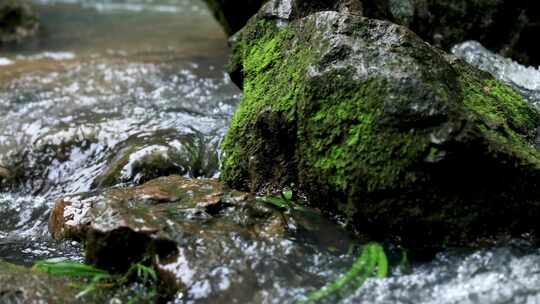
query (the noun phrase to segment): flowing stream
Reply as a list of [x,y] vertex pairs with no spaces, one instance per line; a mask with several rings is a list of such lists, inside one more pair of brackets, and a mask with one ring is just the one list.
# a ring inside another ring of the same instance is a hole
[[[147,177],[138,172],[134,163],[157,150],[170,160],[191,150],[190,158],[173,162],[173,169],[189,177],[219,177],[219,145],[242,93],[231,82],[223,69],[228,53],[226,37],[201,0],[137,0],[133,1],[35,0],[35,4],[43,23],[43,32],[37,40],[14,48],[0,51],[0,167],[9,169],[15,180],[0,193],[0,259],[29,266],[36,260],[54,257],[82,260],[81,247],[75,242],[56,243],[49,238],[47,226],[48,213],[55,201],[67,195],[91,190],[102,182],[110,163],[120,155],[127,155],[128,161],[121,171],[119,183],[136,183]],[[514,242],[506,246],[474,252],[456,249],[441,253],[432,261],[412,264],[409,269],[400,268],[384,279],[372,279],[342,302],[351,303],[540,303],[540,250],[520,242]],[[253,251],[250,264],[265,270],[256,273],[267,285],[252,287],[263,289],[257,303],[291,303],[325,282],[299,282],[299,272],[309,272],[328,282],[336,279],[350,267],[355,257],[348,253],[339,253],[327,246],[313,247],[305,252],[302,260],[288,259],[303,246],[300,238],[260,247],[256,244],[238,244],[239,248]],[[454,48],[455,54],[511,83],[534,103],[540,102],[540,72],[536,69],[523,67],[492,54],[473,42]],[[224,267],[213,270],[224,287],[233,281],[234,270]],[[202,282],[190,291],[191,299],[196,302],[198,295],[212,295],[212,287]],[[321,239],[341,239],[340,229],[329,229]],[[218,303],[229,303],[225,298]],[[239,295],[246,291],[235,290]]]

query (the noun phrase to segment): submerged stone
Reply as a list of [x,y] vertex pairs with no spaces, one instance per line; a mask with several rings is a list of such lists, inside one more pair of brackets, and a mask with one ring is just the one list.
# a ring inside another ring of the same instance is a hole
[[[309,244],[310,239],[340,252],[346,251],[349,244],[349,236],[336,226],[328,223],[315,213],[306,211],[305,215],[290,213],[259,202],[252,195],[232,190],[216,180],[190,179],[178,176],[170,176],[152,180],[138,187],[109,190],[66,197],[57,203],[51,215],[49,223],[50,232],[55,239],[76,239],[84,242],[87,262],[108,270],[122,272],[135,262],[150,257],[171,297],[184,301],[192,300],[205,301],[221,299],[242,302],[257,302],[275,292],[283,292],[283,289],[273,287],[281,281],[295,276],[294,284],[301,286],[320,280],[318,271],[304,271],[292,274],[291,263],[310,264],[311,260],[324,257],[324,251],[313,252]],[[301,235],[304,241],[300,247],[292,242]]]
[[488,74],[430,46],[408,29],[388,22],[364,18],[347,12],[324,11],[297,18],[277,15],[267,8],[279,6],[282,1],[270,1],[233,40],[232,74],[243,82],[244,96],[223,144],[224,153],[222,179],[237,189],[256,191],[295,184],[318,207],[344,216],[359,233],[378,240],[390,239],[415,250],[465,245],[478,245],[480,240],[495,240],[537,231],[536,220],[540,214],[540,152],[536,144],[540,115],[517,93]]
[[120,183],[139,184],[161,176],[174,175],[183,175],[194,178],[203,177],[210,178],[216,176],[219,166],[217,148],[212,149],[211,144],[207,143],[201,134],[180,134],[177,130],[166,129],[142,135],[132,136],[117,145],[112,153],[107,165],[107,169],[94,180],[93,187],[109,187]]
[[0,0],[0,45],[10,43],[19,43],[28,38],[35,35],[39,27],[38,19],[36,15],[25,1],[7,0]]

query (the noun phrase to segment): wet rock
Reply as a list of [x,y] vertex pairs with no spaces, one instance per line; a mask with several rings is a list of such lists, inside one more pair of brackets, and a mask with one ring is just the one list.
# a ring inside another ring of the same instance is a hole
[[454,46],[452,49],[453,54],[484,71],[489,72],[497,78],[510,85],[520,93],[531,103],[540,109],[540,69],[534,67],[522,65],[508,58],[501,56],[490,51],[476,41],[468,41]]
[[264,297],[283,290],[274,286],[281,280],[292,276],[296,278],[288,287],[320,281],[319,273],[297,268],[299,264],[312,263],[312,253],[320,259],[325,256],[322,250],[315,253],[304,240],[302,246],[294,246],[292,240],[298,238],[300,230],[305,240],[328,237],[328,240],[319,242],[342,252],[348,248],[349,236],[314,214],[297,220],[298,216],[280,211],[273,207],[256,201],[251,195],[229,189],[217,180],[188,179],[180,176],[170,176],[153,180],[135,188],[113,189],[103,192],[70,196],[57,203],[50,218],[49,227],[52,235],[57,239],[71,238],[84,241],[87,261],[101,268],[120,271],[144,257],[151,257],[171,297],[184,301],[195,300],[199,302],[215,301],[219,299],[241,302],[261,302]]
[[46,274],[36,272],[31,269],[7,263],[0,260],[0,303],[13,304],[21,304],[26,303],[30,304],[39,303],[79,303],[81,299],[76,299],[76,296],[79,291],[78,289],[71,287],[68,280],[51,276]]
[[230,36],[242,28],[250,17],[254,15],[265,1],[266,0],[244,0],[240,2],[239,1],[219,0],[205,0],[208,6],[213,13],[215,17],[223,27],[224,31]]
[[93,187],[107,187],[122,183],[130,183],[141,184],[157,177],[171,175],[183,175],[194,178],[203,177],[210,178],[216,176],[219,166],[217,148],[212,149],[210,144],[206,143],[203,135],[191,134],[179,134],[177,130],[164,129],[149,134],[135,135],[130,137],[116,146],[107,165],[107,170],[94,180]]
[[12,172],[8,169],[1,166],[0,167],[0,189],[7,188],[9,188],[13,182],[14,177]]
[[28,38],[35,35],[39,28],[38,19],[36,15],[25,1],[7,0],[0,0],[0,45],[11,43],[19,43]]
[[76,175],[75,168],[70,167],[70,164],[78,161],[82,154],[87,153],[93,153],[101,148],[97,143],[97,138],[92,135],[71,134],[67,131],[58,135],[55,134],[49,137],[43,137],[28,145],[18,147],[4,154],[0,154],[0,161],[5,165],[5,169],[10,172],[10,187],[15,189],[25,189],[29,192],[34,193],[46,193],[52,189],[55,185],[60,184],[69,174]]
[[511,57],[525,64],[540,65],[540,49],[533,41],[540,31],[540,5],[534,1],[478,0],[384,0],[363,0],[365,16],[372,18],[385,19],[408,27],[425,40],[447,51],[455,44],[468,40],[478,40],[489,49],[507,57]]
[[331,212],[344,215],[356,230],[372,238],[393,240],[419,250],[457,245],[476,245],[479,239],[498,239],[502,236],[518,236],[537,229],[536,219],[539,214],[540,152],[535,146],[540,116],[520,95],[488,74],[432,47],[406,28],[388,22],[369,19],[347,13],[327,11],[292,20],[270,13],[265,8],[283,2],[275,1],[267,4],[235,38],[233,46],[233,65],[243,81],[244,96],[225,139],[222,178],[233,188],[256,191],[295,184],[304,192],[312,203]]
[[540,31],[540,22],[539,5],[534,1],[480,0],[350,0],[328,1],[296,0],[274,1],[207,1],[217,18],[229,34],[234,33],[247,23],[248,19],[266,2],[266,6],[272,10],[276,16],[292,19],[306,16],[315,12],[328,11],[337,11],[363,15],[370,18],[386,20],[408,27],[426,41],[447,51],[455,44],[468,40],[477,40],[490,49],[504,56],[511,57],[525,64],[540,65],[540,52],[534,38]]

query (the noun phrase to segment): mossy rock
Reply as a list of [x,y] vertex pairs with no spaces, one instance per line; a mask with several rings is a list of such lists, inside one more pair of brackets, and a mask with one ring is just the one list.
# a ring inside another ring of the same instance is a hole
[[0,0],[0,45],[4,44],[19,43],[28,38],[35,35],[39,28],[39,24],[37,16],[30,7],[26,1],[8,0]]
[[335,214],[342,215],[359,233],[376,240],[389,239],[415,249],[437,249],[447,246],[475,246],[486,240],[499,240],[536,231],[540,208],[540,152],[536,144],[540,115],[517,93],[491,76],[430,46],[408,29],[388,22],[369,19],[347,13],[327,11],[292,20],[270,14],[264,7],[234,39],[231,67],[243,82],[244,96],[223,144],[223,180],[237,189],[258,191],[295,184],[314,205]]

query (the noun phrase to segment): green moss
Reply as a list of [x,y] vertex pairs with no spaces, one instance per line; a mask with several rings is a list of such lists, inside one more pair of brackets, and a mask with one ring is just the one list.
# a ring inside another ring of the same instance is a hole
[[[429,143],[426,139],[425,131],[412,129],[408,130],[400,130],[387,126],[380,126],[384,114],[381,110],[385,96],[383,88],[388,85],[384,81],[372,80],[361,85],[342,81],[339,88],[332,94],[319,101],[319,110],[308,121],[303,136],[310,139],[301,151],[302,155],[307,158],[306,164],[313,164],[317,174],[328,178],[334,188],[344,192],[354,186],[363,188],[362,192],[368,192],[386,189],[409,183],[412,176],[406,176],[407,168],[422,158]],[[314,87],[324,88],[324,84],[319,84]],[[345,74],[343,79],[352,79]]]
[[223,148],[226,152],[223,165],[222,178],[227,181],[244,181],[240,183],[233,183],[240,188],[246,188],[240,184],[245,184],[248,162],[247,156],[264,149],[265,143],[254,136],[252,131],[261,113],[269,111],[285,118],[284,123],[295,124],[296,110],[296,103],[303,91],[302,87],[306,69],[312,56],[308,48],[292,48],[294,37],[289,29],[278,30],[272,22],[262,21],[258,23],[248,25],[240,39],[236,44],[234,52],[237,57],[232,59],[241,63],[243,67],[244,81],[244,96],[236,113],[233,118],[230,129],[223,143]]
[[534,145],[536,129],[540,124],[540,114],[532,107],[517,93],[510,87],[467,66],[460,66],[460,81],[464,97],[463,101],[468,110],[474,115],[475,119],[480,120],[479,128],[485,137],[490,140],[492,145],[519,159],[524,159],[534,166],[540,169],[540,152]]
[[[540,167],[540,154],[535,144],[540,115],[518,94],[489,75],[459,61],[452,61],[407,32],[385,39],[373,34],[394,26],[371,20],[332,19],[326,14],[330,25],[326,26],[318,19],[305,18],[278,29],[269,21],[254,21],[236,38],[233,61],[244,77],[244,96],[224,142],[224,163],[222,178],[233,187],[258,191],[285,186],[292,181],[318,208],[343,215],[360,231],[371,237],[397,236],[414,246],[424,244],[415,237],[421,235],[434,244],[465,244],[474,238],[492,233],[505,221],[500,231],[518,230],[531,224],[523,217],[508,218],[506,214],[514,212],[531,197],[538,197],[535,191]],[[358,71],[361,63],[368,72]],[[399,41],[388,44],[394,37]]]

